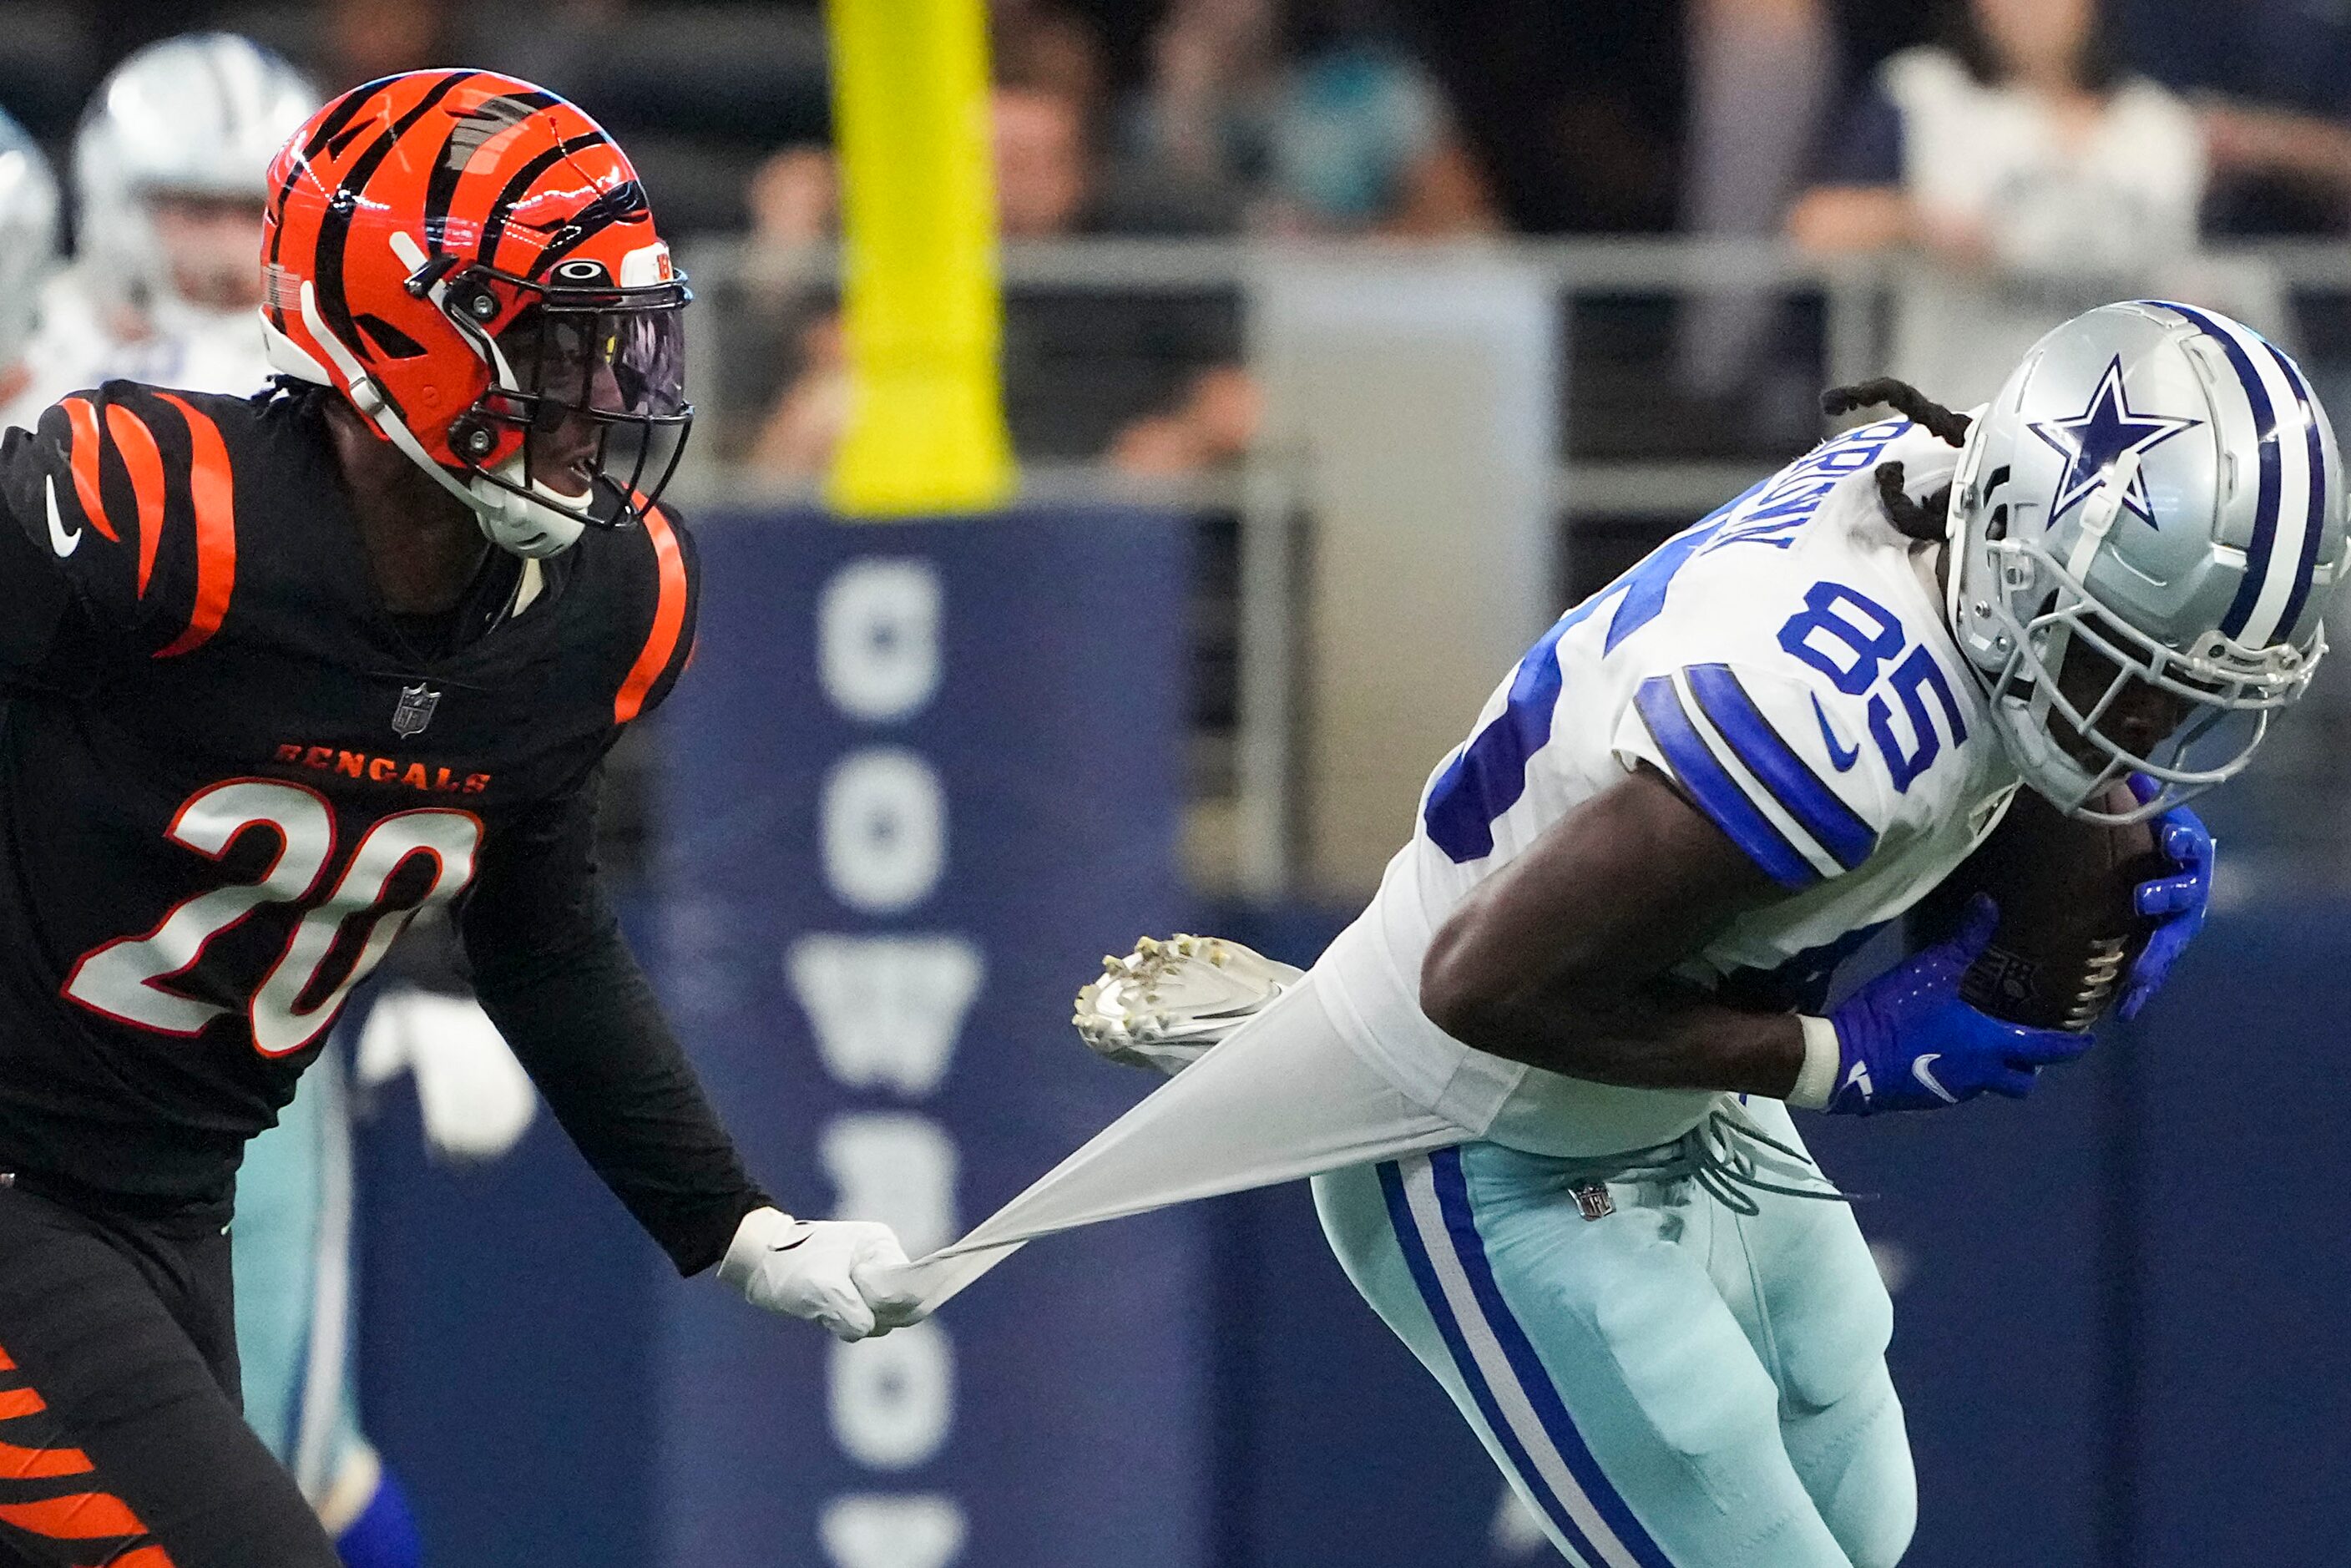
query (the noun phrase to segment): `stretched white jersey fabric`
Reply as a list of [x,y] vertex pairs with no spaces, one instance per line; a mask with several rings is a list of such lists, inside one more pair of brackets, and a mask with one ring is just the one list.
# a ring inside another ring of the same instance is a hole
[[[1905,421],[1865,426],[1822,445],[1681,535],[1553,625],[1493,694],[1468,741],[1439,766],[1422,794],[1411,841],[1392,862],[1375,899],[1301,981],[957,1242],[908,1266],[899,1282],[935,1309],[1032,1238],[1151,1208],[1481,1139],[1536,1153],[1597,1160],[1679,1139],[1718,1110],[1742,1118],[1729,1094],[1613,1088],[1531,1069],[1475,1050],[1444,1034],[1420,1012],[1417,977],[1432,935],[1463,897],[1581,804],[1645,763],[1663,772],[1790,894],[1737,921],[1687,967],[1691,977],[1786,1002],[1941,880],[1994,825],[2018,783],[1950,636],[1933,581],[1934,548],[1907,542],[1886,521],[1872,474],[1880,462],[1902,460],[1914,497],[1949,482],[1958,453]],[[1637,895],[1637,889],[1593,887],[1594,900]]]
[[[1611,1088],[1510,1063],[1450,1040],[1420,1012],[1417,978],[1431,936],[1460,901],[1576,807],[1645,762],[1666,775],[1791,894],[1737,921],[1688,967],[1702,981],[1770,971],[1782,988],[1824,973],[1863,935],[1903,912],[1942,879],[1993,826],[2018,780],[1991,727],[1980,691],[1949,635],[1932,573],[1935,549],[1904,539],[1886,519],[1872,475],[1881,462],[1902,460],[1913,496],[1942,487],[1959,453],[1906,421],[1887,421],[1830,440],[1674,539],[1554,624],[1490,697],[1468,741],[1437,768],[1423,794],[1411,841],[1392,860],[1374,901],[1317,965],[1320,995],[1347,1040],[1409,1098],[1476,1134],[1538,1153],[1592,1157],[1666,1142],[1693,1127],[1721,1097],[1707,1092]],[[1595,900],[1632,891],[1594,887]]]

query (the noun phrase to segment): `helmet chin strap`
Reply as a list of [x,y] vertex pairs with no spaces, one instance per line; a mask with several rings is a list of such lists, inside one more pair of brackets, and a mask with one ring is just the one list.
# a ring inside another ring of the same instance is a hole
[[[303,281],[298,300],[303,320],[343,378],[350,402],[376,431],[471,511],[486,538],[494,545],[523,559],[542,559],[558,554],[577,541],[584,527],[579,520],[534,497],[517,495],[486,478],[461,480],[431,456],[358,360],[328,327],[317,307],[313,282]],[[519,454],[507,461],[519,470],[525,461]],[[537,481],[529,481],[530,490],[543,488]]]

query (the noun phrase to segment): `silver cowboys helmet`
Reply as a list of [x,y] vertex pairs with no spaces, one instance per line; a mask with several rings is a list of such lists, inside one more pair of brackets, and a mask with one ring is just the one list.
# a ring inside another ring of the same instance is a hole
[[304,77],[281,57],[236,35],[202,32],[169,38],[132,53],[101,83],[84,113],[73,151],[78,254],[100,295],[144,311],[168,329],[198,309],[181,298],[152,207],[161,196],[252,202],[256,231],[267,194],[266,173],[284,141],[319,107],[319,96]]
[[[2302,695],[2325,647],[2321,612],[2345,565],[2346,516],[2340,458],[2328,420],[2295,361],[2249,328],[2210,310],[2155,301],[2102,306],[2046,334],[1972,424],[1955,478],[1949,521],[1949,612],[1960,646],[1985,687],[1999,736],[2024,780],[2074,817],[2108,823],[2144,820],[2232,776],[2246,766],[2273,715]],[[2136,751],[2099,727],[2136,683],[2162,692],[2183,719],[2164,739]],[[2133,810],[2119,810],[2111,787],[2137,773],[2157,787]]]
[[51,170],[40,149],[13,119],[0,111],[0,372],[16,366],[22,358],[35,329],[40,287],[56,261],[58,192]]

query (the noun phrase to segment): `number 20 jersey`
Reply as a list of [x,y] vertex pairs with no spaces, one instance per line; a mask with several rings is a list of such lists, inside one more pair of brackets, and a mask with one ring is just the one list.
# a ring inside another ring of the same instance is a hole
[[1490,697],[1470,738],[1437,768],[1423,794],[1413,840],[1392,860],[1374,903],[1322,957],[1317,991],[1350,1043],[1411,1099],[1479,1134],[1540,1153],[1595,1157],[1668,1142],[1697,1124],[1720,1098],[1708,1092],[1625,1089],[1571,1079],[1481,1053],[1446,1036],[1420,1012],[1417,977],[1433,934],[1463,898],[1577,806],[1646,763],[1665,775],[1784,890],[1783,897],[1733,922],[1684,972],[1734,996],[1792,1006],[1836,959],[1934,887],[1995,824],[2018,781],[1991,729],[1981,694],[1949,634],[1933,574],[1934,549],[1903,538],[1885,517],[1872,474],[1880,462],[1903,461],[1914,497],[1948,483],[1959,453],[1907,422],[1889,420],[1833,438],[1676,538],[1552,625]]
[[463,612],[471,631],[437,656],[413,648],[381,603],[332,450],[319,392],[237,399],[117,382],[65,399],[0,447],[0,1166],[108,1191],[184,1201],[225,1197],[246,1139],[272,1124],[349,996],[418,909],[531,876],[622,725],[663,697],[687,657],[694,622],[691,541],[664,518],[621,534],[591,530],[576,549],[542,564],[492,556]]

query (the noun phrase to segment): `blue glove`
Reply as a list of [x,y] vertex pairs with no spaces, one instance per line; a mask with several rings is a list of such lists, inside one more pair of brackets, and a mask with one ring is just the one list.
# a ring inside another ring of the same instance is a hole
[[1840,1053],[1836,1079],[1824,1107],[1830,1113],[1865,1114],[1882,1111],[1932,1109],[1964,1102],[1987,1091],[2019,1099],[2031,1091],[2040,1066],[2075,1059],[2090,1047],[2090,1037],[2011,1024],[1989,1017],[1960,998],[1960,977],[1994,935],[1998,911],[1991,897],[1980,894],[1969,904],[1954,937],[1923,950],[1860,989],[1830,1014]]
[[[2183,806],[2173,808],[2155,819],[2154,831],[2158,850],[2179,869],[2175,873],[2138,883],[2133,898],[2137,915],[2157,921],[2153,933],[2126,977],[2117,1015],[2126,1021],[2135,1018],[2163,984],[2177,959],[2205,924],[2215,854],[2215,841],[2199,817]],[[2134,774],[2129,785],[2142,801],[2151,798],[2156,787],[2151,779]]]

